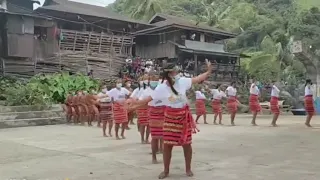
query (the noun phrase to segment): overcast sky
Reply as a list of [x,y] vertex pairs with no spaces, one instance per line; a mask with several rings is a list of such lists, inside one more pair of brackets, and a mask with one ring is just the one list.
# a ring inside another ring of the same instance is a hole
[[[107,6],[109,4],[114,2],[116,0],[71,0],[74,1],[84,3],[95,5],[100,6]],[[44,4],[42,3],[46,0],[40,0],[41,4]],[[36,6],[35,7],[36,9]]]

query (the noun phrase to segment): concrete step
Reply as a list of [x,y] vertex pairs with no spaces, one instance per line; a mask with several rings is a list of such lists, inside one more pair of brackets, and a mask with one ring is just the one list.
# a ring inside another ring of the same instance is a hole
[[60,124],[64,124],[66,123],[66,119],[63,117],[48,117],[46,118],[40,118],[22,119],[4,120],[0,121],[0,129],[9,128],[19,127],[36,126],[53,125]]
[[0,106],[0,113],[17,112],[21,112],[38,111],[61,111],[63,110],[61,105],[59,104],[53,104],[55,105],[42,106],[44,105],[38,106]]
[[57,111],[35,111],[17,112],[12,112],[0,113],[0,122],[4,120],[8,120],[23,119],[41,118],[59,117],[64,117],[64,115],[63,111],[59,111],[61,110]]

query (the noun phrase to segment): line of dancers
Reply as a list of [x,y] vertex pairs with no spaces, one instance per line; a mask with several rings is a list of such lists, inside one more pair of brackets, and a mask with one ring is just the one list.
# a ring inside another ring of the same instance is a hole
[[[221,106],[223,97],[227,99],[227,104],[228,112],[230,113],[231,125],[235,126],[234,120],[237,112],[237,108],[240,103],[237,99],[237,90],[234,82],[232,82],[230,86],[229,86],[224,90],[220,84],[216,85],[216,89],[206,89],[202,88],[195,91],[196,99],[196,123],[198,123],[199,117],[203,116],[205,124],[208,124],[206,118],[206,99],[205,92],[212,95],[212,99],[211,103],[212,111],[214,115],[214,119],[213,123],[222,125],[222,108]],[[312,118],[315,114],[314,102],[313,98],[312,81],[308,78],[305,83],[305,95],[304,102],[305,108],[307,115],[305,123],[306,126],[311,127],[310,123]],[[253,126],[257,126],[256,121],[257,115],[262,109],[259,102],[260,91],[256,84],[256,80],[251,85],[250,90],[249,103],[249,107],[252,114],[252,119],[251,123]],[[277,126],[277,121],[280,114],[279,101],[280,90],[276,85],[276,81],[272,81],[272,86],[270,102],[270,110],[273,114],[273,118],[270,124],[275,127]],[[218,116],[219,120],[219,123],[216,122]]]
[[[141,143],[145,144],[149,142],[149,133],[151,137],[152,162],[157,164],[157,152],[163,152],[163,158],[164,170],[159,174],[158,178],[163,179],[169,176],[172,153],[173,146],[182,146],[184,151],[186,175],[190,177],[194,175],[191,169],[192,149],[192,134],[199,132],[196,123],[203,114],[206,122],[204,101],[205,97],[203,93],[206,90],[196,91],[196,108],[197,118],[195,122],[192,116],[188,99],[186,94],[193,84],[197,84],[203,82],[211,74],[212,66],[210,62],[207,62],[207,71],[204,73],[192,78],[180,77],[179,70],[175,65],[170,64],[165,68],[161,78],[155,74],[143,75],[139,80],[139,87],[133,91],[129,89],[131,82],[126,82],[126,88],[124,87],[121,79],[117,80],[116,87],[109,91],[103,86],[102,92],[98,94],[92,91],[91,94],[79,91],[75,96],[69,95],[66,101],[65,107],[68,121],[72,120],[76,123],[84,123],[86,120],[91,127],[93,121],[98,121],[98,127],[102,123],[103,135],[106,136],[112,136],[113,122],[115,125],[115,136],[117,140],[125,139],[125,130],[128,129],[128,124],[130,120],[128,116],[132,116],[132,112],[136,112],[138,120],[137,124],[141,137]],[[206,89],[213,95],[212,106],[214,114],[214,124],[219,119],[219,124],[222,124],[222,119],[221,98],[227,98],[227,107],[231,117],[231,124],[234,125],[235,116],[237,111],[238,101],[236,97],[237,93],[235,83],[232,83],[224,92],[221,86],[214,89]],[[257,114],[261,109],[258,99],[259,95],[255,83],[253,83],[250,89],[250,108],[253,113],[252,125],[256,125],[255,121]],[[274,85],[272,92],[271,105],[271,109],[274,114],[274,118],[272,124],[276,127],[276,122],[280,111],[278,105],[279,89]],[[314,102],[310,103],[310,99],[312,92],[310,87],[311,81],[307,80],[306,85],[306,96],[305,101],[308,114],[306,125],[310,125],[310,121],[315,110],[311,111]],[[106,131],[108,125],[108,135]]]

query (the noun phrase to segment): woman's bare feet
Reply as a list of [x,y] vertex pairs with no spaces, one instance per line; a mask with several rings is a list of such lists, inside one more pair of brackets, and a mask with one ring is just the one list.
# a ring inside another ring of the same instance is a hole
[[271,126],[275,127],[279,127],[278,126],[276,123],[272,123]]
[[126,138],[123,134],[122,137],[121,135],[122,139],[126,139]]
[[258,125],[254,122],[251,122],[252,127],[253,126],[257,126]]
[[233,122],[231,122],[231,126],[235,126],[235,123]]
[[110,133],[109,132],[109,136],[112,137],[112,134]]
[[309,124],[311,123],[306,123],[304,124],[308,127],[313,127]]
[[186,174],[188,177],[193,177],[194,175],[192,171],[190,170],[191,171],[187,171]]
[[209,124],[206,122],[204,122],[204,124]]
[[105,137],[109,137],[105,134],[103,136]]
[[160,179],[164,179],[168,177],[169,176],[169,172],[161,172],[158,177]]
[[119,138],[117,135],[116,140],[121,140],[120,137]]
[[152,162],[152,164],[158,164],[158,163],[157,159],[153,159]]

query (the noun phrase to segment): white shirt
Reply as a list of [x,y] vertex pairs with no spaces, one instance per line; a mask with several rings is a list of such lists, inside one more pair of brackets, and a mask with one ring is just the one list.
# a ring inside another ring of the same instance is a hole
[[127,89],[122,87],[120,90],[116,88],[114,88],[109,91],[108,92],[108,96],[114,100],[112,101],[121,102],[122,102],[126,100],[126,96],[130,94],[130,93]]
[[236,96],[237,92],[236,88],[235,88],[231,86],[230,86],[225,90],[227,91],[227,95],[230,96]]
[[250,94],[257,95],[259,95],[259,91],[260,92],[258,87],[253,83],[252,82],[250,89]]
[[174,94],[171,89],[166,83],[160,84],[157,87],[153,92],[151,96],[153,100],[162,100],[165,105],[174,108],[182,108],[189,103],[188,102],[186,95],[187,90],[189,90],[191,88],[192,84],[192,79],[190,78],[181,77],[179,80],[177,80],[173,86],[178,93],[178,95]]
[[142,88],[138,89],[140,88],[138,88],[134,89],[134,90],[130,96],[131,98],[138,99],[141,93],[144,89]]
[[200,91],[196,91],[195,93],[196,95],[196,99],[206,99],[205,94]]
[[217,90],[219,89],[212,89],[211,92],[212,96],[213,94],[213,99],[218,99],[219,100],[223,98],[221,97],[226,97],[226,94],[222,91]]
[[305,96],[312,95],[313,95],[313,93],[312,89],[310,85],[306,85],[308,86],[305,86]]
[[275,97],[279,97],[280,90],[274,85],[272,87],[271,96]]
[[100,93],[99,92],[97,96],[100,98],[100,102],[111,102],[111,98],[109,97],[102,97],[109,94],[107,94],[108,92],[105,93],[101,92]]
[[[146,89],[142,91],[141,96],[140,95],[139,100],[142,100],[150,96],[152,96],[152,93],[155,91],[149,87],[147,88]],[[165,104],[163,100],[153,100],[149,102],[148,105],[151,106],[157,107],[158,106],[164,106]]]

